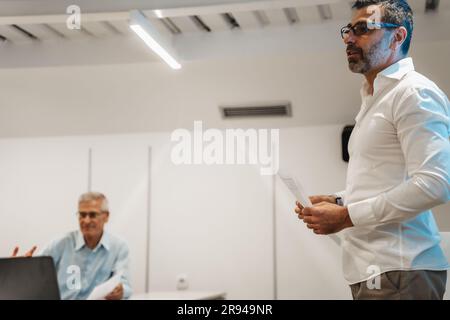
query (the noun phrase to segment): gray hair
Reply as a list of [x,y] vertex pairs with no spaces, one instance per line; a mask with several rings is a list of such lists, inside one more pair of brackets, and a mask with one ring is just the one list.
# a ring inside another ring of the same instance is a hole
[[402,46],[402,52],[405,56],[407,54],[410,48],[413,31],[414,29],[413,12],[407,1],[408,0],[359,0],[355,1],[352,7],[354,9],[359,9],[367,7],[371,5],[381,5],[382,8],[384,8],[384,14],[382,18],[383,22],[391,23],[400,25],[406,28],[408,34],[406,39]]
[[78,203],[90,201],[94,201],[101,200],[102,202],[101,206],[101,210],[104,212],[109,212],[109,208],[108,201],[105,195],[99,192],[94,192],[90,191],[92,192],[87,192],[82,194],[79,198]]

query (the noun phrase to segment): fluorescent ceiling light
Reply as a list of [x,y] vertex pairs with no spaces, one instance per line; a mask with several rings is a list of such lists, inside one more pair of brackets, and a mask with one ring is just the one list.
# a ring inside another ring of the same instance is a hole
[[131,19],[130,24],[130,28],[144,41],[146,45],[158,55],[172,68],[177,70],[181,68],[181,66],[175,59],[157,40],[162,40],[161,34],[160,36],[157,31],[146,18],[139,11],[133,10],[130,14]]
[[179,69],[182,67],[181,66],[166,50],[147,33],[140,25],[130,25],[130,27],[149,47],[165,61],[168,65],[174,69]]

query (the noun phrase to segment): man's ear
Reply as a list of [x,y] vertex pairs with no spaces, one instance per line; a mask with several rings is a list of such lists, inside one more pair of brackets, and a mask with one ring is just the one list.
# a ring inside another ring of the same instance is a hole
[[106,213],[105,223],[106,222],[108,222],[109,218],[109,211],[104,212]]
[[406,28],[402,26],[396,29],[395,28],[393,39],[393,43],[392,43],[395,48],[400,48],[406,40],[407,36],[408,36],[408,32]]

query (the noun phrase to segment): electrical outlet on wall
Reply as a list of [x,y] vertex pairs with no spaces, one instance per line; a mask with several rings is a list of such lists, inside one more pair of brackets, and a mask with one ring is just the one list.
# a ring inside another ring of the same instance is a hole
[[187,290],[189,286],[188,281],[187,275],[185,274],[179,274],[177,277],[177,290]]

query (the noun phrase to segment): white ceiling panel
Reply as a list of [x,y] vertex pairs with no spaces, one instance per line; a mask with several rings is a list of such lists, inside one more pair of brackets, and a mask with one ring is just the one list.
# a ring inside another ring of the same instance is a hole
[[113,35],[115,34],[114,31],[107,27],[108,26],[101,22],[84,22],[83,24],[82,22],[82,27],[95,36],[101,38]]
[[122,34],[124,35],[128,35],[132,33],[133,32],[130,28],[129,26],[129,22],[126,20],[116,20],[112,21],[107,21]]
[[300,19],[300,23],[303,24],[315,24],[323,22],[319,14],[318,8],[315,6],[304,6],[306,7],[296,8],[297,13]]
[[41,24],[33,24],[29,25],[20,25],[20,26],[34,35],[40,40],[46,41],[51,40],[59,39],[62,37],[60,37],[56,34],[50,31],[45,25]]
[[[66,27],[68,26],[64,23],[59,23],[55,24],[49,24],[49,26],[56,30],[65,36],[66,38],[71,39],[84,39],[93,38],[88,35],[80,30],[75,29],[73,30]],[[80,26],[83,26],[83,22],[82,25]]]
[[160,33],[161,35],[166,36],[171,36],[172,34],[172,33],[164,24],[161,19],[155,18],[148,18],[150,22]]
[[350,20],[351,14],[351,7],[350,3],[344,2],[339,2],[341,3],[336,3],[330,4],[333,19],[336,20]]
[[0,26],[0,35],[4,36],[5,37],[9,40],[14,43],[23,43],[30,42],[34,41],[21,32],[13,28],[12,26],[4,25],[5,26]]
[[255,13],[251,11],[245,11],[241,12],[234,12],[232,13],[236,20],[238,22],[242,29],[247,30],[251,29],[260,28],[261,26],[256,17],[255,18]]
[[214,14],[212,15],[205,15],[199,16],[206,25],[210,28],[212,32],[230,30],[230,28],[225,21],[221,15]]
[[181,33],[186,33],[199,32],[199,29],[191,19],[190,17],[174,17],[170,19],[177,25],[177,27],[183,32]]
[[266,10],[264,11],[269,19],[271,27],[272,26],[286,26],[290,25],[290,24],[283,10],[276,9],[274,10]]

